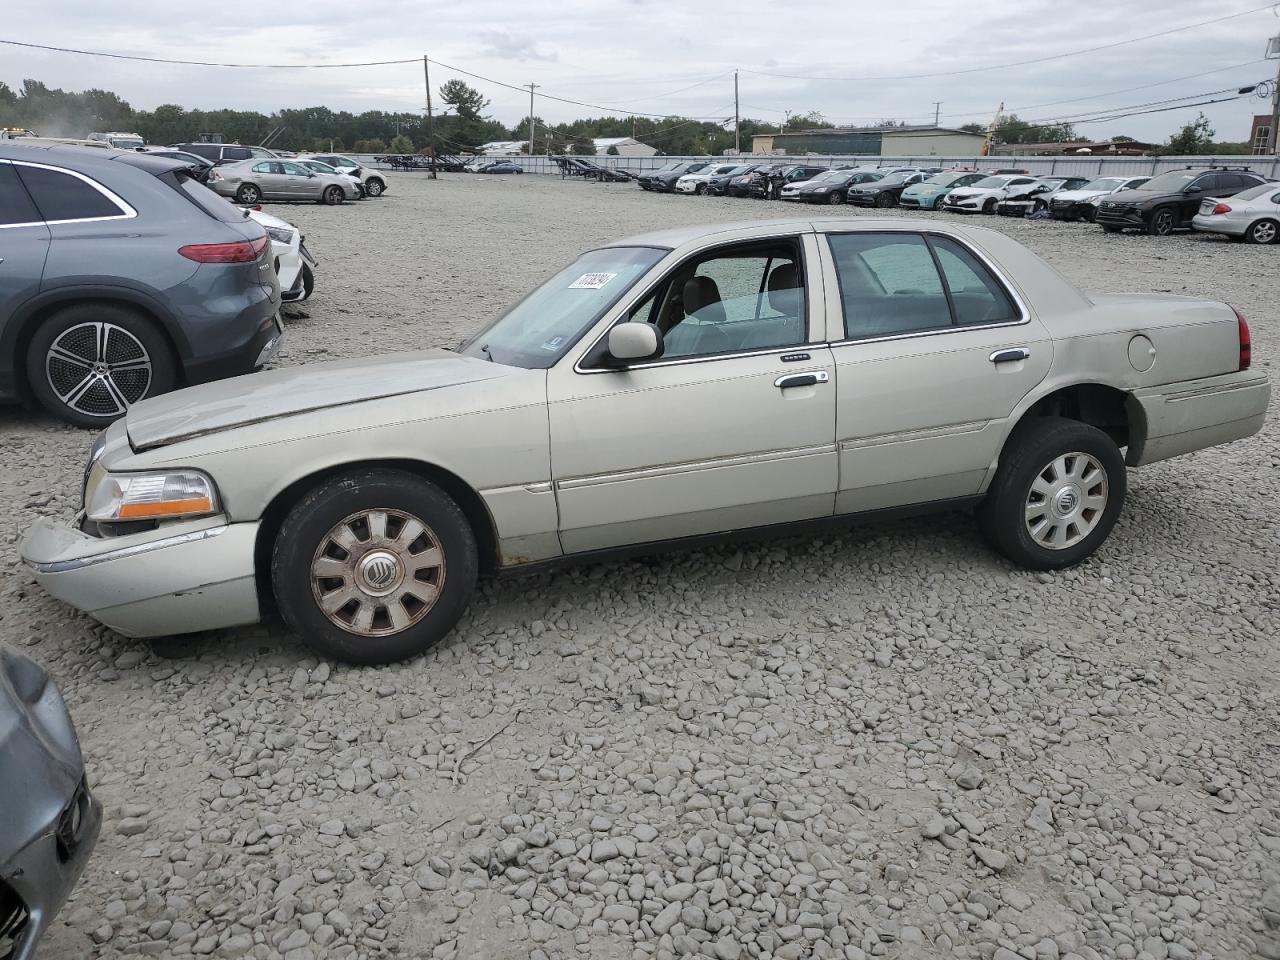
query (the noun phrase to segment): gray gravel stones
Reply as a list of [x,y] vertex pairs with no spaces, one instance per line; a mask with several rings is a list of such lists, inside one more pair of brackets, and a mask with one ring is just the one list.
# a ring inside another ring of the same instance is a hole
[[[166,661],[68,611],[37,589],[9,552],[0,635],[47,665],[68,698],[106,819],[102,841],[43,949],[48,956],[289,958],[472,957],[753,960],[949,957],[964,960],[1181,960],[1280,955],[1280,731],[1276,730],[1280,512],[1273,509],[1280,448],[1276,417],[1256,439],[1134,472],[1126,512],[1103,553],[1082,567],[1041,577],[1006,567],[982,547],[967,516],[950,515],[486,582],[453,636],[422,659],[367,671],[318,662],[274,625],[184,639],[185,656]],[[585,246],[680,223],[780,216],[780,205],[649,195],[629,186],[445,176],[437,182],[397,175],[386,198],[359,204],[271,208],[300,226],[323,263],[309,317],[291,322],[282,364],[458,341]],[[1273,250],[1192,238],[1104,237],[1096,227],[974,218],[1023,241],[1090,291],[1160,290],[1229,299],[1252,321],[1256,367],[1273,375],[1279,342]],[[33,509],[67,517],[75,511],[88,436],[15,409],[3,412],[6,463],[0,509],[11,542]],[[512,720],[490,743],[459,764],[476,743]],[[882,216],[836,208],[822,216]]]

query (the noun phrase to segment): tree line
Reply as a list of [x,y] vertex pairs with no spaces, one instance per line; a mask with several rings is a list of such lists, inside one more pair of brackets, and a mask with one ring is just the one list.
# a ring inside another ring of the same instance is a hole
[[[357,114],[321,106],[278,110],[267,115],[258,111],[188,109],[176,104],[163,104],[152,110],[137,110],[115,93],[105,90],[65,91],[28,78],[17,91],[0,81],[0,127],[26,127],[46,136],[81,138],[93,131],[136,132],[152,145],[197,141],[204,135],[219,135],[227,142],[266,144],[283,150],[370,153],[427,153],[433,146],[438,155],[463,154],[491,141],[524,141],[528,151],[530,117],[508,127],[484,113],[490,104],[480,91],[458,79],[446,81],[438,90],[438,110],[430,129],[422,112],[365,111]],[[718,155],[735,146],[732,118],[709,120],[673,116],[660,118],[602,116],[549,125],[536,115],[533,119],[533,152],[537,154],[594,154],[594,138],[633,137],[669,155]],[[1246,143],[1218,143],[1204,115],[1171,136],[1160,152],[1180,155],[1248,152]],[[999,144],[1063,142],[1078,138],[1071,124],[1033,124],[1009,114],[997,125],[993,140]],[[789,114],[782,125],[749,118],[740,119],[741,148],[749,152],[753,134],[836,128],[820,112]],[[968,123],[959,129],[985,134],[986,126]],[[876,126],[907,126],[901,121],[886,119]]]

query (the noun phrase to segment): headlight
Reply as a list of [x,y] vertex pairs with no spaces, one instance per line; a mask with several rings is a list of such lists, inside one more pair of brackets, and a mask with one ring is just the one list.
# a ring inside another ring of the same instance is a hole
[[270,227],[266,227],[266,232],[271,239],[287,245],[292,243],[294,231],[288,228]]
[[217,493],[212,480],[204,474],[192,469],[159,472],[120,474],[105,473],[86,493],[86,512],[88,519],[97,522],[117,522],[195,517],[215,513],[219,508]]

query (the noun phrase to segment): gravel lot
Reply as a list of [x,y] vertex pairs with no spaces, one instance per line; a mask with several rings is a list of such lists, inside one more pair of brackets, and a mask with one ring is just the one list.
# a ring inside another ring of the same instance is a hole
[[[176,660],[110,633],[45,596],[15,557],[18,536],[33,514],[71,515],[90,436],[18,409],[0,410],[3,569],[0,637],[49,667],[70,703],[107,820],[87,874],[44,945],[47,958],[164,956],[538,958],[809,957],[1280,958],[1280,688],[1275,661],[1280,624],[1280,429],[1274,415],[1259,438],[1134,472],[1127,511],[1100,556],[1056,576],[1017,571],[982,547],[964,515],[865,526],[843,534],[705,550],[486,583],[454,636],[426,658],[392,668],[356,669],[320,663],[277,625],[195,636]],[[635,187],[541,179],[398,175],[384,199],[339,207],[272,206],[302,227],[321,262],[317,295],[290,324],[284,364],[454,342],[582,249],[613,237],[675,224],[779,216],[782,204],[644,194]],[[1226,299],[1246,312],[1255,333],[1255,366],[1277,373],[1280,251],[1196,237],[1106,237],[1094,226],[983,219],[1023,241],[1088,291],[1166,291]]]

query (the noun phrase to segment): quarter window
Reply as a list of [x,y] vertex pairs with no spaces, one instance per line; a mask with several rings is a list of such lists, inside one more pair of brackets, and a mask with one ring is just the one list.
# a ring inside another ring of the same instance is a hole
[[655,323],[664,335],[664,358],[676,359],[799,345],[807,341],[803,269],[797,245],[791,241],[724,248],[679,266],[660,289],[632,313],[631,319]]
[[271,172],[271,164],[265,162],[256,164],[252,168],[253,172],[261,174],[267,174]]
[[857,339],[888,337],[963,326],[1015,321],[1019,315],[1006,291],[969,250],[950,238],[902,233],[831,234],[829,241],[836,267],[844,312],[846,338]]
[[0,226],[9,225],[38,223],[42,219],[12,167],[7,164],[0,164]]
[[42,167],[15,165],[18,174],[39,211],[46,222],[122,217],[129,214],[93,185],[67,173]]
[[[249,159],[255,155],[247,149],[243,147],[225,147],[223,153],[223,160],[228,161],[237,161]],[[257,156],[267,155],[265,151]]]

